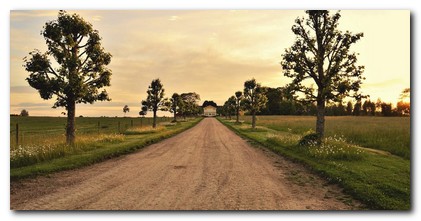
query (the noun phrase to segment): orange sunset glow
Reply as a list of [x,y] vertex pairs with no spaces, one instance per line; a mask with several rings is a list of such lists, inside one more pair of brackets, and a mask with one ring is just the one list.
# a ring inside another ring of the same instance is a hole
[[[172,93],[196,92],[201,96],[201,102],[213,99],[219,106],[236,91],[243,89],[244,82],[253,77],[264,86],[273,87],[281,87],[291,82],[290,78],[284,77],[280,63],[282,53],[293,44],[295,37],[291,30],[294,20],[305,15],[304,10],[134,10],[126,11],[110,10],[82,11],[68,10],[71,14],[76,13],[92,24],[94,29],[99,31],[104,49],[113,55],[109,67],[112,71],[111,86],[106,88],[112,100],[108,102],[98,102],[91,105],[78,104],[77,115],[92,116],[122,116],[122,107],[128,104],[130,111],[126,116],[137,117],[140,109],[140,101],[146,98],[146,90],[152,79],[160,78],[166,91],[166,97],[170,97]],[[355,33],[363,32],[365,36],[350,49],[358,53],[358,65],[365,65],[364,75],[366,79],[362,84],[361,91],[375,101],[379,98],[384,101],[396,104],[403,89],[410,87],[410,10],[342,10],[338,29]],[[23,67],[23,58],[34,49],[46,50],[46,44],[40,33],[45,22],[57,19],[58,10],[49,11],[10,11],[10,113],[17,113],[26,108],[32,116],[60,116],[63,108],[51,109],[55,99],[43,100],[35,89],[31,88],[25,80],[28,74]],[[161,116],[170,114],[160,113]]]

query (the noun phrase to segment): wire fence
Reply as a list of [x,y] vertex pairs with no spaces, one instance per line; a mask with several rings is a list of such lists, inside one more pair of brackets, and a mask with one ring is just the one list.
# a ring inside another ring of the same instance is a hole
[[[58,140],[65,141],[66,130],[64,121],[56,122],[44,122],[50,120],[48,117],[43,119],[39,119],[39,122],[24,122],[11,123],[10,128],[10,142],[11,148],[21,145],[26,145],[45,142],[45,141]],[[101,134],[123,133],[130,128],[151,126],[153,122],[153,118],[97,118],[93,119],[76,119],[76,135],[91,135],[93,136]],[[171,121],[173,118],[165,117],[157,117],[157,124]]]

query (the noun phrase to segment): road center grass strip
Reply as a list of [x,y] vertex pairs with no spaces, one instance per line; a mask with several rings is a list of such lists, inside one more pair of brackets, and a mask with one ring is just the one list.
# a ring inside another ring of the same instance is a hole
[[10,179],[14,180],[31,177],[39,175],[44,175],[55,172],[78,168],[100,162],[115,157],[134,152],[146,146],[160,141],[180,133],[188,129],[193,127],[200,122],[202,118],[198,118],[190,121],[177,123],[176,125],[170,125],[164,130],[157,131],[156,133],[150,133],[130,135],[126,135],[126,139],[124,141],[117,143],[111,143],[105,142],[97,145],[96,148],[87,151],[83,151],[74,154],[38,163],[32,165],[15,168],[11,168],[10,173]]
[[[311,149],[304,149],[296,143],[297,139],[293,138],[299,135],[286,132],[282,132],[263,127],[252,130],[250,124],[237,124],[232,121],[218,119],[229,128],[241,136],[288,158],[307,166],[331,182],[338,184],[343,188],[345,192],[364,203],[369,209],[380,210],[409,210],[411,207],[410,200],[411,196],[410,175],[410,161],[400,157],[392,155],[377,154],[369,151],[363,151],[360,157],[346,158],[338,158],[318,157],[319,155],[311,154]],[[280,136],[286,138],[281,142],[277,142],[272,136]]]

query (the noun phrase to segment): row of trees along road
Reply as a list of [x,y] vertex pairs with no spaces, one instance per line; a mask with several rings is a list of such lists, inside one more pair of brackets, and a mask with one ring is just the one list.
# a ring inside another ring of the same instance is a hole
[[154,79],[148,89],[147,92],[148,95],[146,99],[141,102],[142,106],[142,110],[139,115],[145,115],[147,110],[148,110],[153,112],[153,128],[157,127],[156,126],[157,110],[166,111],[173,113],[174,117],[173,121],[176,122],[177,120],[177,115],[180,115],[184,117],[189,116],[194,116],[200,113],[200,109],[198,105],[198,101],[200,101],[200,95],[194,92],[184,93],[181,94],[175,93],[169,98],[164,98],[165,95],[163,85],[159,79]]
[[[102,88],[110,85],[111,70],[107,66],[111,61],[111,54],[106,52],[101,45],[101,39],[98,31],[93,29],[92,25],[76,14],[70,15],[63,11],[59,11],[57,20],[46,22],[41,33],[45,40],[48,47],[47,51],[43,53],[38,50],[31,51],[28,56],[24,58],[24,68],[31,74],[26,79],[31,87],[36,88],[43,99],[51,99],[55,94],[56,100],[52,108],[65,107],[67,112],[66,139],[67,143],[73,145],[75,138],[75,109],[77,103],[93,103],[97,101],[110,101],[108,94]],[[367,97],[358,92],[363,79],[362,73],[365,67],[356,65],[357,57],[355,53],[350,51],[350,47],[363,37],[362,33],[355,34],[338,30],[339,12],[332,14],[325,10],[306,10],[307,18],[297,18],[291,29],[296,37],[294,44],[283,53],[281,63],[284,75],[292,79],[291,83],[285,86],[289,94],[302,103],[316,103],[316,130],[319,144],[323,138],[326,112],[326,104],[330,102],[340,102],[346,97],[354,98],[358,101]],[[185,103],[181,104],[175,93],[167,103],[174,103],[166,106],[163,97],[164,91],[159,79],[153,81],[148,90],[148,97],[142,104],[141,115],[145,115],[147,110],[153,110],[155,119],[157,109],[166,107],[176,115],[180,113],[184,116],[199,113],[199,107],[193,101],[200,99],[196,93],[187,93],[179,95]],[[252,126],[255,127],[256,120],[255,116],[265,105],[267,98],[263,93],[262,87],[253,79],[245,83],[241,100],[244,101],[244,107],[253,115]],[[229,104],[238,104],[239,98],[234,95]],[[234,108],[238,116],[239,108]]]

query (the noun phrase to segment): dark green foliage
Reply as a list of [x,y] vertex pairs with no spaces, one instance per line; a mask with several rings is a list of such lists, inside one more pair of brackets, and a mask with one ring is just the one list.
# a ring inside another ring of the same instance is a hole
[[[41,34],[45,39],[48,47],[48,51],[44,53],[36,50],[28,54],[31,56],[23,58],[25,62],[24,66],[27,71],[30,72],[30,76],[26,79],[31,86],[38,90],[43,99],[51,99],[54,95],[58,96],[53,107],[67,107],[70,98],[78,103],[92,103],[98,100],[109,100],[108,95],[105,90],[100,92],[97,90],[110,85],[111,70],[105,67],[111,62],[111,54],[104,51],[101,45],[101,39],[97,30],[93,29],[91,24],[76,14],[70,15],[64,11],[60,11],[57,20],[47,22]],[[52,57],[58,66],[54,65],[51,59]]]
[[259,111],[259,114],[266,115],[279,115],[282,111],[281,107],[281,103],[285,98],[284,99],[282,88],[275,88],[265,87],[264,89],[265,93],[264,93],[267,98],[267,101],[266,106]]
[[200,102],[200,95],[194,92],[187,92],[189,93],[184,93],[180,94],[181,97],[183,102],[183,106],[180,112],[184,117],[189,116],[196,116],[200,113],[200,109],[198,103],[199,100]]
[[352,115],[353,109],[353,105],[351,101],[348,101],[346,109],[346,115]]
[[236,115],[236,104],[237,100],[235,96],[232,96],[224,103],[223,108],[223,115],[224,115],[230,119],[232,115]]
[[174,114],[174,117],[173,122],[175,122],[178,120],[176,119],[177,113],[179,113],[183,110],[184,104],[182,97],[177,93],[174,93],[170,99],[169,102],[169,111]]

